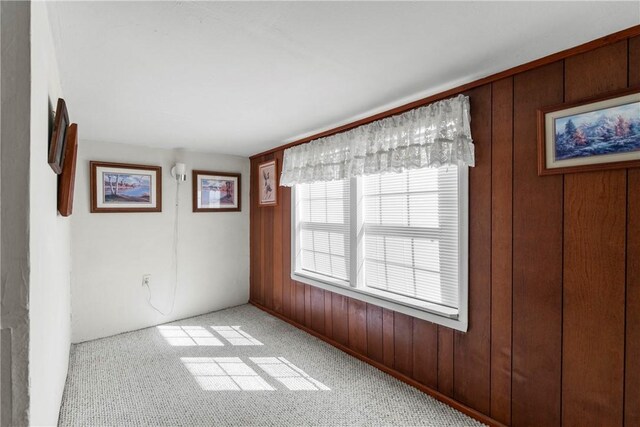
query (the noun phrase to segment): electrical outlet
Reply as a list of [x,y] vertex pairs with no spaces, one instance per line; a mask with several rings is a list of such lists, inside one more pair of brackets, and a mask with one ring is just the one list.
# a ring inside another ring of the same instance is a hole
[[142,276],[142,286],[147,286],[147,288],[150,284],[151,276],[150,274],[146,274]]

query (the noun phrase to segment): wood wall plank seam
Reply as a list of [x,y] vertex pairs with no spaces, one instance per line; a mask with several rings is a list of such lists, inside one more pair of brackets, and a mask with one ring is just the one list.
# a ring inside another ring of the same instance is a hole
[[[627,268],[626,273],[625,306],[625,364],[624,387],[625,404],[624,409],[624,426],[628,427],[640,425],[640,367],[637,362],[640,358],[640,168],[629,170],[627,174],[627,249],[626,260]],[[640,38],[638,38],[638,56],[640,61]],[[640,72],[638,77],[640,81]]]
[[491,326],[491,319],[493,307],[493,279],[493,265],[491,255],[493,252],[493,224],[492,217],[494,210],[493,191],[494,187],[493,176],[493,149],[494,123],[493,118],[494,84],[488,85],[490,93],[489,98],[489,107],[491,112],[489,115],[489,144],[490,148],[489,175],[489,265],[488,269],[489,277],[489,329],[489,341],[488,362],[489,366],[488,385],[488,410],[491,414],[492,402],[491,396],[492,384],[492,348],[493,330]]
[[[623,363],[622,386],[622,423],[625,424],[626,416],[625,418],[626,386],[627,349],[627,323],[628,279],[628,227],[630,214],[629,213],[629,173],[625,168],[625,208],[626,206],[625,219],[624,248],[624,299],[625,303],[624,318],[624,326],[623,333],[625,338],[623,344]],[[627,43],[627,86],[629,86],[630,79],[628,58],[630,57],[630,50],[629,43]]]
[[[560,189],[561,211],[562,212],[561,227],[562,244],[561,259],[562,272],[561,279],[560,306],[560,340],[561,344],[560,349],[560,354],[561,368],[559,373],[560,379],[560,384],[559,395],[560,399],[559,416],[562,425],[564,405],[562,404],[563,400],[563,374],[564,370],[562,365],[564,358],[564,291],[564,281],[565,251],[564,247],[565,225],[565,176],[563,173],[560,177],[561,183]],[[566,59],[562,59],[562,103],[566,102]]]
[[[628,169],[625,169],[625,205],[626,209],[625,216],[624,252],[624,297],[625,307],[623,321],[624,322],[623,333],[625,338],[623,342],[623,359],[622,390],[622,423],[625,424],[626,380],[627,352],[627,310],[628,276],[628,232],[627,232],[629,221],[629,176]],[[627,75],[626,87],[629,88],[631,84],[631,72],[630,68],[631,46],[630,39],[627,39],[626,45]]]
[[512,108],[511,117],[512,124],[511,129],[511,144],[512,148],[511,157],[511,165],[512,169],[511,174],[511,285],[511,327],[510,331],[511,337],[510,352],[510,393],[509,416],[509,424],[512,424],[513,410],[513,359],[514,337],[513,331],[514,307],[514,294],[513,290],[514,284],[514,270],[513,266],[514,254],[514,200],[515,175],[514,171],[515,165],[515,107],[515,78],[511,76],[511,86],[512,94],[511,104]]
[[[625,308],[624,315],[624,336],[625,338],[623,348],[623,387],[622,400],[623,404],[622,413],[622,417],[623,425],[627,425],[627,415],[626,411],[627,393],[627,381],[628,351],[627,347],[629,334],[628,327],[629,283],[629,253],[628,249],[629,243],[629,230],[631,217],[630,210],[630,198],[629,171],[626,169],[626,197],[625,204],[626,208],[625,229],[625,245],[624,252],[625,256],[624,277],[625,288],[624,293]],[[627,38],[627,87],[632,87],[632,40]]]

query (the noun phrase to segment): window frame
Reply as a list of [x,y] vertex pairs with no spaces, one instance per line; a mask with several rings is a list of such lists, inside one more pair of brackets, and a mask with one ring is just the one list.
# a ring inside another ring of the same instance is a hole
[[[296,244],[291,246],[296,249],[296,254],[301,251],[297,249],[301,246],[300,241],[302,229],[310,231],[325,231],[329,233],[338,233],[344,235],[345,248],[348,240],[351,248],[351,216],[346,224],[330,223],[323,223],[305,222],[306,226],[301,226],[299,231],[292,228],[292,234],[295,231]],[[303,274],[309,274],[313,277],[323,278],[332,283],[349,286],[349,280],[344,280],[338,277],[327,276],[308,270],[304,270],[297,262],[296,257],[296,265],[291,268]],[[298,224],[296,207],[298,202],[298,196],[297,192],[293,192],[295,187],[292,190],[292,200],[296,203],[292,203],[292,209],[293,215],[292,224]],[[349,264],[346,273],[350,278],[352,273],[350,264],[353,259],[350,253],[344,256]],[[351,206],[351,198],[353,193],[350,187],[347,201],[350,209]],[[354,182],[350,180],[350,185]],[[292,235],[292,239],[295,237]]]
[[349,203],[350,211],[349,237],[350,241],[350,268],[349,281],[335,279],[299,269],[298,251],[299,245],[299,234],[297,228],[297,201],[296,186],[291,186],[291,279],[300,282],[365,302],[460,331],[466,332],[468,328],[468,300],[469,218],[469,166],[458,166],[458,249],[458,309],[449,308],[437,304],[396,295],[370,288],[360,288],[356,285],[364,279],[364,271],[360,267],[363,261],[363,245],[359,241],[364,223],[362,216],[362,204],[358,202],[358,197],[362,195],[362,178],[351,178]]

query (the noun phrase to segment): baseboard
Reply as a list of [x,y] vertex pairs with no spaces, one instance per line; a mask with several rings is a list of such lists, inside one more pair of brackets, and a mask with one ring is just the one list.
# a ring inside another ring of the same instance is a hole
[[503,424],[486,415],[463,404],[439,392],[428,387],[405,375],[361,354],[354,351],[346,346],[326,337],[311,329],[288,318],[281,314],[254,301],[249,301],[249,303],[273,316],[278,318],[316,337],[350,355],[357,358],[362,361],[371,365],[405,383],[423,392],[457,410],[480,422],[493,427],[505,427]]

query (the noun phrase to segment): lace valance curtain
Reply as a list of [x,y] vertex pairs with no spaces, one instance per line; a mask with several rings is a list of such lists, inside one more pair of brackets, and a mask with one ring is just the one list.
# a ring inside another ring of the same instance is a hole
[[401,172],[408,169],[454,165],[465,165],[474,166],[474,149],[470,129],[470,115],[469,100],[467,96],[460,95],[454,98],[437,102],[340,133],[286,149],[284,155],[280,185],[285,186],[322,181],[340,180],[351,177],[389,172]]

